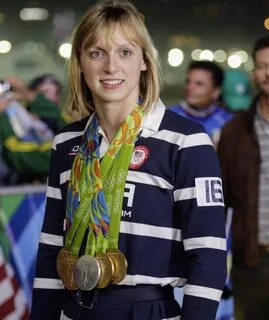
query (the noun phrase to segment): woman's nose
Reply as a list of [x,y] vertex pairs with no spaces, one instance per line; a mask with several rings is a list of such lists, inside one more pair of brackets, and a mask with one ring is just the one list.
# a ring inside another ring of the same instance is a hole
[[108,55],[106,61],[104,68],[105,72],[110,73],[114,73],[118,71],[118,66],[116,57],[113,55]]

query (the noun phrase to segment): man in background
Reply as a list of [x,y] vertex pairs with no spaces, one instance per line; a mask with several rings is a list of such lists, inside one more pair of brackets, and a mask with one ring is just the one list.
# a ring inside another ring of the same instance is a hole
[[254,46],[253,55],[254,64],[253,77],[257,85],[259,92],[249,109],[236,114],[232,120],[224,126],[218,146],[218,154],[220,159],[223,178],[225,201],[226,207],[233,209],[232,231],[233,265],[232,275],[235,300],[235,320],[259,320],[268,318],[269,310],[269,35],[257,40]]
[[221,129],[225,122],[231,119],[232,114],[223,108],[220,104],[219,100],[221,93],[221,89],[223,78],[223,71],[216,63],[208,61],[195,61],[190,64],[188,68],[184,89],[184,100],[178,105],[173,106],[169,109],[183,116],[198,122],[202,124],[212,140],[215,146],[217,146]]

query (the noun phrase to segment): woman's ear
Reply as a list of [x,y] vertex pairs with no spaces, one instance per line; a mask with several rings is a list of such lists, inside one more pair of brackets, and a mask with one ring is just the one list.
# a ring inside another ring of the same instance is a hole
[[141,71],[146,71],[147,70],[147,66],[145,60],[144,59],[142,60]]

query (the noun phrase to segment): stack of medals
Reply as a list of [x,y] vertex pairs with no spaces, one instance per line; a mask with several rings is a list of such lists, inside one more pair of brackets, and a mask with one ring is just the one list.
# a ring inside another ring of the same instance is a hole
[[57,271],[65,287],[69,290],[91,290],[96,287],[99,288],[104,288],[111,284],[117,284],[123,280],[127,271],[127,261],[123,253],[117,249],[108,249],[106,253],[96,253],[94,257],[90,255],[84,255],[79,258],[73,255],[65,248],[62,248],[58,254],[56,263]]
[[[75,158],[70,179],[71,187],[68,192],[71,190],[72,194],[77,194],[78,188],[81,200],[72,218],[67,215],[73,221],[65,240],[65,247],[60,250],[56,260],[57,271],[65,287],[70,290],[91,290],[95,288],[104,288],[111,284],[118,284],[123,280],[127,272],[127,261],[124,255],[118,248],[119,229],[120,225],[122,206],[122,201],[124,194],[124,188],[134,144],[142,119],[143,113],[138,105],[127,119],[117,133],[101,163],[98,161],[97,148],[90,152],[93,156],[93,161],[90,172],[82,163],[78,155]],[[92,178],[92,168],[96,168],[101,172],[102,180],[84,180],[78,185],[77,181],[73,180],[76,174]],[[79,257],[82,242],[88,227],[90,227],[90,231],[88,235],[85,254]],[[92,141],[98,144],[98,136],[91,133],[91,140],[88,140],[87,144],[81,145],[80,150],[81,155],[85,152],[85,145],[91,145]],[[100,190],[105,194],[105,203],[101,203],[87,200],[95,198],[99,201],[101,197],[96,196]],[[101,220],[97,234],[92,231],[97,229],[93,223],[96,218]],[[100,226],[103,222],[105,226],[106,232],[102,234]],[[104,211],[95,211],[97,207],[106,209]],[[93,120],[93,127],[97,133],[96,126]],[[105,188],[103,188],[102,181],[104,181]],[[110,216],[106,213],[110,211]]]
[[99,288],[104,288],[111,284],[116,284],[123,280],[126,274],[127,266],[127,261],[125,257],[121,251],[117,249],[111,249],[104,253],[97,253],[95,257],[88,255],[84,255],[79,258],[75,264],[73,273],[74,277],[74,281],[79,289],[84,290],[91,290],[96,287]]

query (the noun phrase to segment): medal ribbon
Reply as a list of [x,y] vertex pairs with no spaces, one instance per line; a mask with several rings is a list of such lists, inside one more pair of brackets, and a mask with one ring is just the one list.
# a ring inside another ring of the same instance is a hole
[[139,104],[126,118],[117,132],[106,153],[101,162],[100,159],[100,150],[97,118],[94,116],[90,124],[84,133],[78,153],[75,157],[71,172],[67,195],[67,220],[71,225],[65,240],[65,247],[73,255],[78,256],[80,252],[81,246],[86,233],[88,231],[85,254],[89,254],[93,256],[96,252],[105,252],[107,248],[118,248],[119,229],[122,211],[122,202],[124,194],[124,189],[128,172],[129,165],[133,150],[135,141],[142,121],[143,113]]

